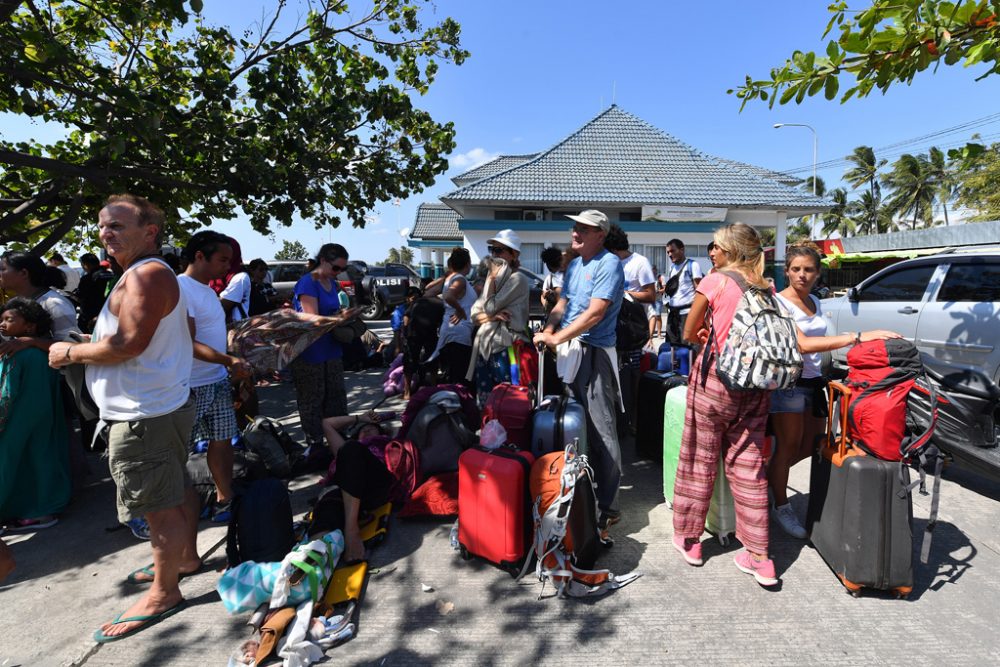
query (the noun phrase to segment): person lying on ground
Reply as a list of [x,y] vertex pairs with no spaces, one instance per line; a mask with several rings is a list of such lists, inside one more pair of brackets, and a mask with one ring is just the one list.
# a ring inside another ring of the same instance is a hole
[[[336,459],[335,473],[332,480],[340,489],[344,508],[342,525],[334,526],[343,530],[345,541],[344,562],[351,562],[364,559],[365,550],[360,531],[359,518],[360,512],[375,509],[387,503],[396,481],[383,462],[370,451],[366,443],[372,438],[387,435],[381,423],[392,416],[370,411],[364,414],[329,417],[323,420],[323,430],[329,446]],[[341,433],[347,433],[353,427],[358,429],[353,438],[347,438]]]

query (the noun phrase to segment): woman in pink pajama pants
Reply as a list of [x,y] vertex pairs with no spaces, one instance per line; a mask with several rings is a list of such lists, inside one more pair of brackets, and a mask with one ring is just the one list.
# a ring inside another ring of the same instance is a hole
[[[700,282],[684,331],[684,339],[706,346],[691,371],[685,420],[673,501],[674,546],[690,565],[701,565],[703,561],[700,541],[713,490],[719,457],[723,456],[725,473],[732,489],[736,512],[736,535],[746,548],[733,559],[740,570],[751,575],[764,587],[778,584],[773,562],[768,555],[769,523],[764,432],[769,406],[769,391],[729,391],[716,375],[706,319],[709,306],[719,349],[726,340],[732,319],[742,296],[742,289],[725,272],[739,273],[748,284],[765,287],[763,250],[758,232],[741,222],[721,227],[714,235],[716,269]],[[707,374],[701,367],[708,362]]]

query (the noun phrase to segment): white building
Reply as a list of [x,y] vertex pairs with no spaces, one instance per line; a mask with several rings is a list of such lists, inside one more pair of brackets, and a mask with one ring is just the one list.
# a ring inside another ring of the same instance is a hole
[[778,261],[782,262],[787,219],[829,211],[831,203],[794,187],[801,181],[784,174],[704,154],[614,105],[546,151],[534,154],[502,156],[452,179],[458,188],[440,198],[441,204],[421,204],[408,243],[419,251],[422,275],[440,275],[450,247],[463,244],[476,262],[486,254],[487,239],[503,228],[515,229],[522,239],[522,264],[533,272],[541,274],[540,252],[547,245],[567,246],[572,223],[563,216],[592,208],[600,209],[627,232],[634,251],[644,254],[661,272],[666,265],[665,243],[674,237],[684,241],[689,255],[708,267],[706,247],[718,225],[739,221],[761,228],[777,228]]

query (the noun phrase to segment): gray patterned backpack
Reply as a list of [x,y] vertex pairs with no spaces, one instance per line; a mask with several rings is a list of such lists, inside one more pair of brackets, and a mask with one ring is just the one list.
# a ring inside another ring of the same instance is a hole
[[716,372],[723,384],[731,390],[773,390],[791,388],[802,373],[803,360],[798,347],[796,326],[791,318],[785,316],[773,295],[768,289],[749,285],[741,275],[735,272],[719,271],[737,283],[744,294],[734,314],[728,335],[720,351],[716,339],[714,325],[709,326],[712,351],[716,357]]

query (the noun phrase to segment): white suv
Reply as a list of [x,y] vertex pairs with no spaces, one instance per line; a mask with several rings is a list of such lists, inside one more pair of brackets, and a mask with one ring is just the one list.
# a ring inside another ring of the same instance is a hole
[[[882,270],[848,291],[847,296],[824,300],[822,304],[830,335],[875,329],[892,329],[914,342],[920,351],[951,365],[980,370],[1000,384],[1000,248],[958,250],[900,262]],[[846,366],[846,350],[838,350],[833,355],[835,365]]]

